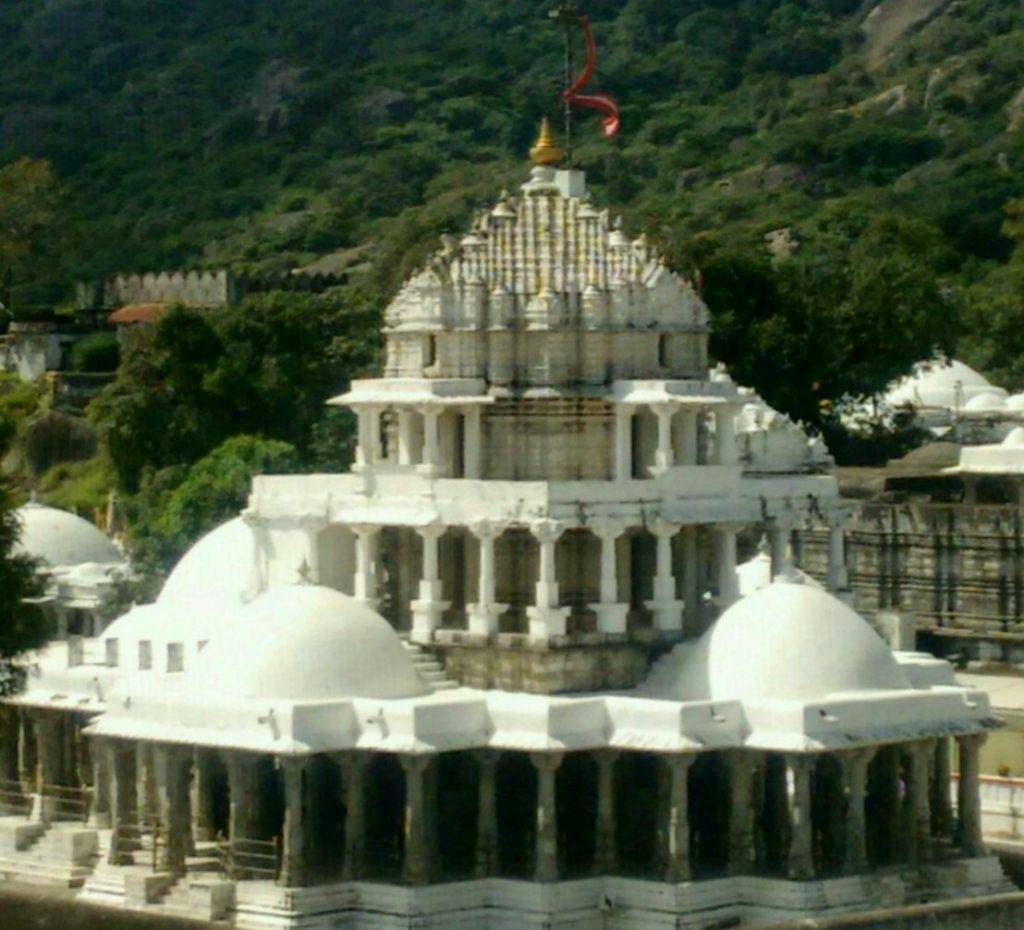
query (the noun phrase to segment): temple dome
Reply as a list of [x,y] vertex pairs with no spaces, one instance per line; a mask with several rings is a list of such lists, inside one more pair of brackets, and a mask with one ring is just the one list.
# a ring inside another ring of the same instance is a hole
[[1010,395],[1006,401],[1006,408],[1009,410],[1024,410],[1024,392]]
[[895,383],[884,397],[885,402],[894,407],[909,405],[913,407],[941,407],[954,408],[964,405],[977,395],[991,393],[1003,398],[1007,395],[1003,389],[995,387],[982,375],[960,361],[954,359],[923,362],[915,365],[913,373]]
[[388,622],[363,603],[333,589],[309,585],[275,587],[254,600],[239,614],[239,621],[214,637],[200,655],[194,669],[195,688],[243,699],[310,701],[352,698],[397,699],[423,696],[431,692],[414,667],[411,657]]
[[206,613],[210,611],[235,608],[244,602],[252,586],[254,569],[254,552],[252,531],[240,516],[220,525],[202,537],[184,554],[168,577],[158,599],[160,603],[173,603],[183,606],[190,605]]
[[1004,409],[1006,405],[1006,396],[994,390],[989,390],[974,396],[964,405],[964,409],[968,411],[987,411],[991,410]]
[[754,700],[771,699],[813,701],[836,693],[910,689],[911,684],[890,650],[864,619],[833,595],[800,581],[796,575],[787,575],[741,599],[723,613],[696,643],[679,645],[654,670],[641,689],[651,695],[676,700]]
[[100,564],[123,563],[126,559],[111,540],[93,524],[72,513],[31,501],[14,512],[22,530],[13,553],[37,559],[50,568],[67,567],[89,563]]

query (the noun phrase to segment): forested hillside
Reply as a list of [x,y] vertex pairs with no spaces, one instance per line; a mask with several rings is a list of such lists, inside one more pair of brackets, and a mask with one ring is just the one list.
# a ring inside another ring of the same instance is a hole
[[[163,468],[191,466],[242,429],[294,444],[302,467],[312,467],[329,431],[309,414],[262,419],[257,414],[290,384],[283,373],[300,371],[289,346],[333,345],[340,363],[372,367],[374,325],[366,319],[435,245],[438,232],[459,230],[473,210],[522,180],[540,115],[557,113],[562,39],[547,17],[550,0],[8,0],[0,5],[0,166],[25,156],[49,162],[60,191],[35,163],[0,177],[0,265],[13,309],[69,299],[72,280],[119,271],[214,266],[269,270],[301,267],[354,272],[350,291],[309,306],[325,332],[295,328],[304,311],[269,301],[247,330],[234,315],[208,323],[176,319],[158,336],[147,357],[128,364],[93,416],[123,490],[150,487]],[[1024,170],[1024,5],[998,0],[591,0],[588,5],[599,47],[598,85],[622,105],[622,133],[605,141],[593,116],[580,115],[576,155],[600,201],[622,212],[629,232],[648,231],[681,272],[699,272],[715,324],[714,353],[773,403],[815,427],[834,428],[833,405],[848,394],[870,394],[933,348],[953,349],[1011,388],[1024,384],[1024,223],[1018,202]],[[295,401],[314,405],[351,371],[316,371],[315,386]],[[288,335],[271,363],[259,356],[260,326],[273,334],[284,318]],[[359,323],[341,325],[347,307],[359,308]],[[240,364],[236,341],[251,345]]]

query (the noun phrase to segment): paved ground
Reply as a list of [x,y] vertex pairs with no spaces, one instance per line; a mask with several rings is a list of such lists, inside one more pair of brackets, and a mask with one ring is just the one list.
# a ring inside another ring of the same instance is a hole
[[145,915],[101,907],[76,901],[72,905],[72,892],[4,882],[0,884],[0,930],[199,930],[214,926],[208,923]]

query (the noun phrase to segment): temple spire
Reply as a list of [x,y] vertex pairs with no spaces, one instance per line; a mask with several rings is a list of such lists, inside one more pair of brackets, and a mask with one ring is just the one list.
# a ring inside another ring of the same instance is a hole
[[556,144],[551,131],[549,120],[545,116],[541,123],[540,130],[537,140],[530,150],[530,157],[536,165],[549,167],[557,165],[562,161],[564,154]]

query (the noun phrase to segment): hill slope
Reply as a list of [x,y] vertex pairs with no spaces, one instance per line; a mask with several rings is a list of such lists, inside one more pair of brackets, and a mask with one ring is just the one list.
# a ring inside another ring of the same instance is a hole
[[[361,257],[352,247],[381,238],[381,282],[389,286],[406,267],[400,257],[436,228],[457,223],[473,203],[518,178],[540,112],[553,106],[559,72],[559,39],[544,17],[553,0],[381,0],[369,4],[322,0],[10,0],[0,7],[0,161],[25,154],[51,159],[70,186],[90,244],[79,260],[81,274],[219,262],[273,266],[307,263],[329,253],[335,266]],[[806,220],[830,197],[851,194],[934,220],[956,253],[957,262],[1006,258],[1010,244],[999,236],[1002,204],[1019,190],[1022,155],[1024,11],[1001,0],[886,0],[881,5],[850,0],[594,0],[589,5],[601,49],[600,82],[623,103],[623,133],[613,144],[599,139],[594,120],[581,126],[580,159],[601,195],[678,243],[696,234],[757,242],[769,230]]]

